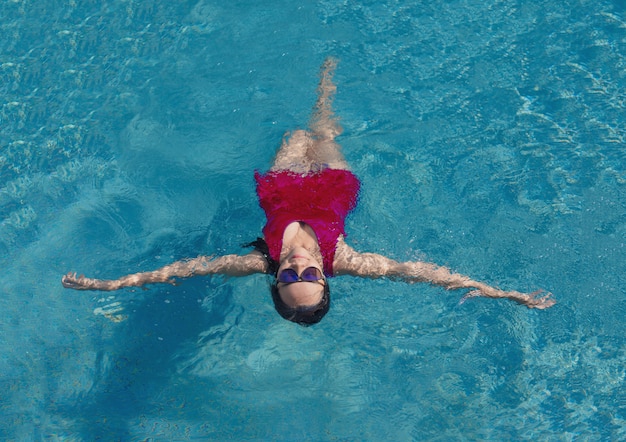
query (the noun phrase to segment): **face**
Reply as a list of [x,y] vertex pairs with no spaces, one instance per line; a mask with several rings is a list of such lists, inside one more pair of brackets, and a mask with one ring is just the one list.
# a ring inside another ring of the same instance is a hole
[[[299,281],[288,284],[278,282],[277,288],[281,298],[286,305],[294,308],[299,307],[316,305],[321,301],[323,294],[323,286],[326,282],[324,280],[316,282]],[[279,267],[278,273],[285,269],[293,269],[299,276],[306,267],[314,267],[322,271],[320,263],[305,249],[300,247],[296,247],[290,251]]]

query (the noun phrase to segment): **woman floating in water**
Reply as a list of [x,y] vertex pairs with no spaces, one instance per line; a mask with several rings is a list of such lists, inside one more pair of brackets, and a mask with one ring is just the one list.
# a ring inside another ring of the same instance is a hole
[[206,256],[175,262],[158,270],[127,275],[115,280],[97,280],[70,273],[63,277],[62,282],[65,287],[80,290],[99,290],[108,291],[154,283],[176,284],[178,278],[215,274],[243,276],[259,273],[271,274],[275,279],[270,289],[276,310],[283,318],[304,325],[318,323],[328,311],[330,306],[329,277],[344,275],[372,278],[386,277],[411,283],[424,282],[441,286],[446,289],[470,289],[463,299],[471,297],[506,298],[531,308],[545,309],[555,304],[550,295],[538,297],[538,292],[527,294],[514,291],[503,291],[431,263],[421,262],[397,262],[379,254],[357,252],[344,242],[344,219],[356,205],[360,182],[350,170],[335,139],[342,131],[331,107],[336,87],[331,79],[337,62],[329,58],[322,66],[317,101],[308,131],[298,130],[285,136],[271,168],[266,174],[255,173],[259,202],[267,217],[267,222],[263,230],[263,237],[248,245],[253,251],[245,255]]

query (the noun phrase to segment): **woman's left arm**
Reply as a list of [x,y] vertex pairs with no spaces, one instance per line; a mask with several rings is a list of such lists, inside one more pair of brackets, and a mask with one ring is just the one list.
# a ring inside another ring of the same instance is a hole
[[112,291],[127,287],[137,287],[154,283],[166,283],[175,285],[178,279],[183,279],[198,276],[213,274],[223,274],[231,276],[244,276],[256,273],[266,273],[268,264],[259,252],[254,251],[246,255],[226,255],[214,258],[210,256],[203,256],[193,259],[178,261],[153,271],[143,272],[127,275],[115,280],[103,280],[83,277],[71,272],[62,278],[63,287],[79,290],[89,290]]
[[473,280],[467,276],[451,272],[448,268],[425,262],[398,262],[381,255],[370,253],[359,253],[340,240],[337,247],[334,263],[334,270],[337,275],[343,274],[361,277],[374,278],[387,277],[391,279],[399,279],[408,283],[424,282],[440,286],[448,290],[461,289],[471,289],[462,299],[461,303],[472,297],[505,298],[526,306],[530,308],[545,309],[550,307],[556,303],[551,297],[551,293],[539,297],[540,291],[528,294],[515,291],[504,291],[481,282]]

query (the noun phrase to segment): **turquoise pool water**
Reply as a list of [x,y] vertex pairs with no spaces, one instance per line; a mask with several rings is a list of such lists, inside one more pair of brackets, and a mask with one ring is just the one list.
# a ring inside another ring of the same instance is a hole
[[[625,332],[626,194],[624,111],[626,107],[626,12],[621,1],[371,1],[175,2],[11,0],[0,3],[0,257],[3,269],[0,279],[0,438],[4,440],[360,440],[618,440],[626,437]],[[273,311],[265,277],[193,279],[181,285],[102,294],[63,290],[59,278],[70,269],[103,279],[158,267],[178,258],[236,251],[259,234],[265,220],[254,195],[252,173],[267,168],[284,132],[305,125],[314,101],[318,67],[328,54],[339,58],[336,108],[345,130],[339,142],[363,185],[360,204],[347,222],[348,242],[359,250],[383,253],[397,259],[428,259],[503,288],[531,291],[541,288],[553,292],[559,303],[549,311],[532,311],[508,302],[474,299],[459,306],[460,294],[426,286],[345,278],[333,281],[333,309],[320,325],[305,329],[284,321]]]

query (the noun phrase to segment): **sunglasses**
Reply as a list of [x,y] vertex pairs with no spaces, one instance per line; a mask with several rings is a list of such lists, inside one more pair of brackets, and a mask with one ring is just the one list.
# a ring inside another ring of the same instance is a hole
[[319,282],[326,279],[322,273],[318,268],[314,267],[306,267],[299,276],[296,271],[290,268],[285,269],[279,272],[277,276],[277,282],[285,284],[290,284],[301,281],[308,282]]

